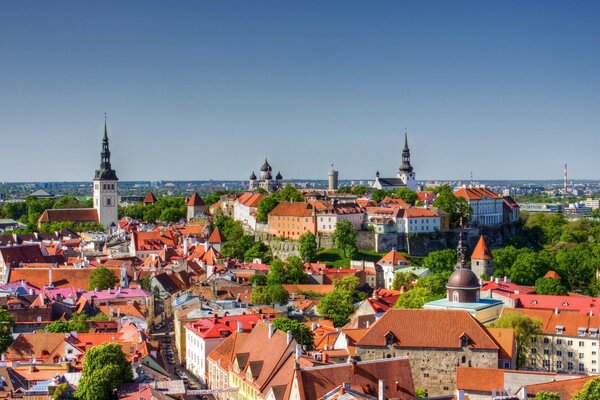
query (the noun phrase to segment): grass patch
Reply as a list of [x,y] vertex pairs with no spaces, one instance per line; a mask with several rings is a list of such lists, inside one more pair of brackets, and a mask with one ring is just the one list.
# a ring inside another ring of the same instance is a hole
[[[334,268],[350,268],[350,258],[344,257],[342,250],[338,249],[325,249],[319,251],[315,259],[319,262],[327,264]],[[384,255],[375,251],[371,251],[359,250],[357,255],[355,259],[376,262]]]

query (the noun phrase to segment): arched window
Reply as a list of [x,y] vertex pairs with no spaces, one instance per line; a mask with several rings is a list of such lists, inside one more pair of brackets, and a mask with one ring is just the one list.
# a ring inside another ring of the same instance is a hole
[[454,290],[452,298],[453,297],[452,301],[455,302],[459,302],[459,296],[458,292],[455,291]]
[[461,360],[462,361],[460,362],[464,364],[466,361],[466,356],[462,356]]
[[106,199],[106,204],[107,206],[111,206],[111,199],[112,198],[108,197]]

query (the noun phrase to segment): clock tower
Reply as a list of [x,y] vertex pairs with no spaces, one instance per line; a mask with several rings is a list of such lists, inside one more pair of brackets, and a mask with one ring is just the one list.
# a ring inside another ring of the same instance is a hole
[[108,141],[106,116],[105,114],[105,123],[104,136],[102,142],[101,160],[100,167],[95,173],[93,184],[93,197],[94,207],[97,211],[100,224],[108,231],[112,231],[116,230],[118,221],[118,179],[115,170],[112,169],[110,160],[109,139]]

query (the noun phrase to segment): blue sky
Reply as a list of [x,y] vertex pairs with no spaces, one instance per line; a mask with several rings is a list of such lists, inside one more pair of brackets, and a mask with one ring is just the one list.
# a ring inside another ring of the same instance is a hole
[[393,176],[400,163],[403,127],[407,127],[417,179],[467,179],[472,171],[475,179],[561,179],[563,162],[569,162],[570,177],[600,179],[597,151],[600,141],[600,2],[519,1],[487,2],[476,1],[380,2],[346,1],[209,1],[0,2],[0,181],[88,180],[98,165],[104,112],[108,112],[113,164],[122,180],[197,179],[247,179],[252,170],[258,170],[265,156],[287,178],[325,178],[331,162],[340,170],[340,178],[371,178],[378,169],[383,176]]

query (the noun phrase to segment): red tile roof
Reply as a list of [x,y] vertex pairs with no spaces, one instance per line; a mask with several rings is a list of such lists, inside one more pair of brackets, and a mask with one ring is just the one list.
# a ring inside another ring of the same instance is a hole
[[456,388],[459,390],[485,392],[500,391],[504,389],[504,370],[495,368],[482,368],[458,367],[456,370]]
[[395,250],[393,250],[389,252],[378,261],[378,264],[383,264],[396,266],[399,265],[410,265],[409,261],[399,252]]
[[4,246],[0,247],[0,257],[8,267],[14,268],[19,266],[20,263],[45,263],[46,261],[39,244],[32,244],[28,245],[20,245]]
[[564,380],[544,383],[529,385],[527,387],[528,397],[533,398],[539,392],[543,391],[545,392],[558,393],[560,399],[572,399],[577,392],[581,391],[587,382],[593,379],[598,379],[597,374],[592,376],[586,376],[578,378]]
[[250,192],[251,193],[245,193],[236,199],[236,203],[237,202],[247,207],[255,208],[257,207],[259,202],[264,196],[258,193],[254,193]]
[[93,208],[78,208],[74,209],[49,209],[44,211],[38,220],[38,223],[65,222],[67,221],[78,222],[98,222],[99,220],[97,210]]
[[556,334],[557,327],[563,327],[562,334],[572,336],[578,336],[580,327],[585,329],[584,335],[588,336],[591,329],[595,329],[598,333],[600,329],[600,316],[596,314],[591,316],[587,314],[577,312],[561,311],[557,313],[551,310],[530,309],[518,308],[514,309],[508,308],[503,308],[502,314],[510,312],[517,312],[538,320],[542,323],[541,330],[547,334]]
[[501,197],[487,188],[461,188],[454,192],[455,197],[462,197],[468,200],[481,200],[484,196],[493,199],[501,199]]
[[481,235],[477,244],[475,247],[471,256],[471,259],[482,260],[492,260],[493,256],[486,243],[485,239],[483,235]]
[[208,240],[208,243],[222,243],[226,240],[224,236],[220,231],[218,227],[215,227]]
[[186,325],[186,329],[194,333],[198,336],[204,339],[224,338],[228,336],[232,333],[237,330],[238,323],[242,323],[242,329],[246,331],[251,331],[256,324],[263,319],[263,316],[255,314],[250,315],[228,316],[221,317],[203,318],[195,322],[190,323]]
[[390,309],[372,325],[369,331],[357,342],[357,346],[386,346],[386,336],[390,331],[397,339],[397,346],[402,347],[445,348],[461,348],[461,337],[466,334],[470,340],[469,348],[491,350],[498,350],[499,348],[492,336],[483,325],[467,312],[463,311],[435,310]]
[[555,271],[548,271],[544,276],[544,278],[550,278],[554,279],[561,280],[561,278],[559,274]]
[[307,217],[312,216],[313,212],[313,207],[311,204],[303,202],[281,202],[268,214],[274,216],[286,216],[303,217]]
[[500,348],[499,358],[504,359],[512,359],[515,348],[515,336],[514,329],[510,328],[487,328],[489,332],[497,343]]
[[204,201],[203,200],[197,192],[194,192],[192,196],[187,200],[186,205],[189,206],[201,206],[205,205]]
[[409,360],[405,357],[357,362],[353,364],[348,363],[325,365],[306,368],[301,368],[295,372],[301,400],[321,399],[328,393],[343,383],[347,383],[354,390],[377,397],[378,381],[382,379],[385,383],[385,398],[392,398],[402,400],[411,400],[415,398],[415,390]]
[[148,192],[143,201],[144,204],[153,204],[157,202],[157,200],[154,194],[150,191],[151,192]]

